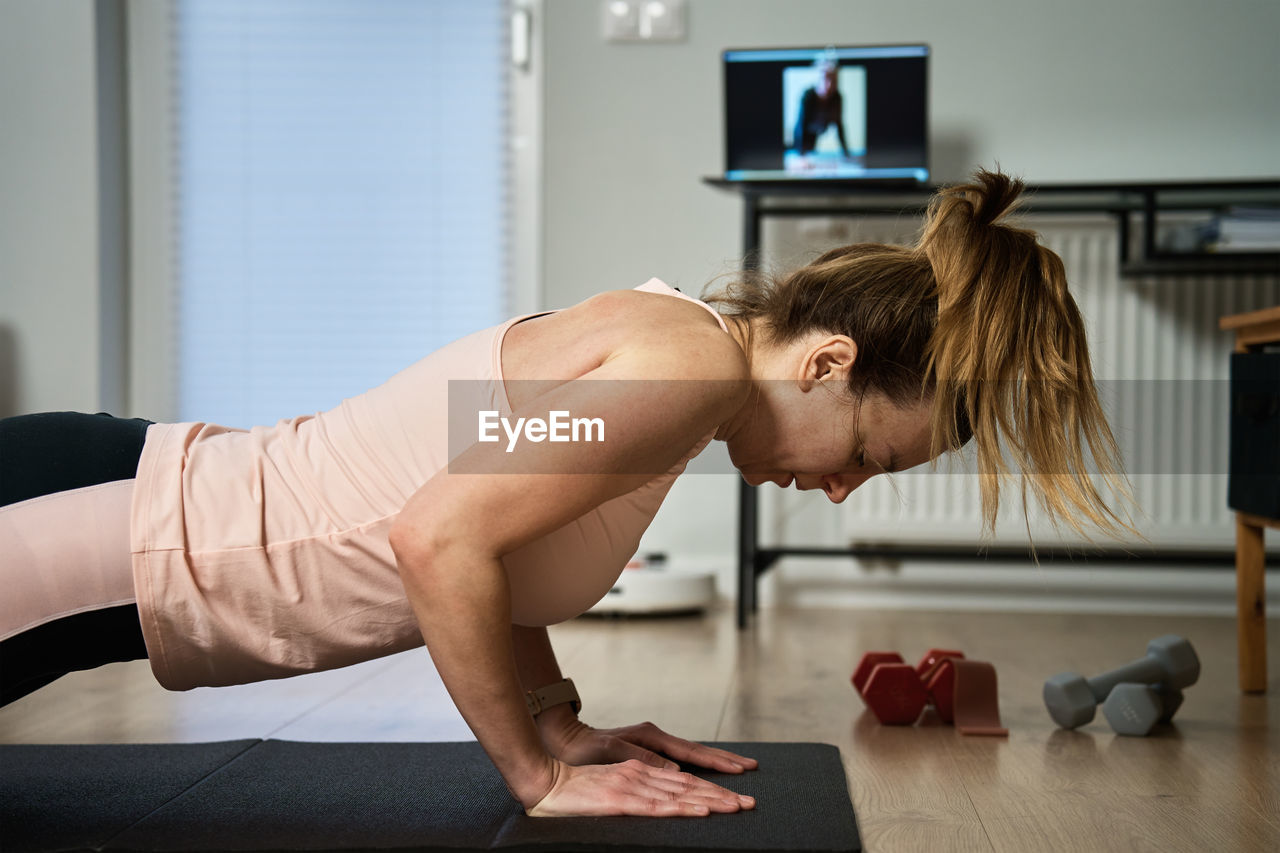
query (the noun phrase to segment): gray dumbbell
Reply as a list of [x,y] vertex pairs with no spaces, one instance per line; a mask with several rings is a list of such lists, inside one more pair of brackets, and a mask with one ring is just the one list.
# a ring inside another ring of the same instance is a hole
[[1165,635],[1149,642],[1146,656],[1116,669],[1088,679],[1074,673],[1063,673],[1053,676],[1045,682],[1043,693],[1044,701],[1051,717],[1061,727],[1071,729],[1090,722],[1095,716],[1097,704],[1105,700],[1114,686],[1125,681],[1153,685],[1159,683],[1174,691],[1193,684],[1198,678],[1201,664],[1189,641],[1175,635]]
[[1134,683],[1120,683],[1113,688],[1103,704],[1103,714],[1118,735],[1146,736],[1157,723],[1168,723],[1184,699],[1181,691],[1161,684],[1156,686]]

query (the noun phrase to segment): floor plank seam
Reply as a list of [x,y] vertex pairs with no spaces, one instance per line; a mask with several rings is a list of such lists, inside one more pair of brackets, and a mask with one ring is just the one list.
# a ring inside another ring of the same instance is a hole
[[728,711],[728,707],[732,699],[740,675],[737,664],[736,656],[733,670],[723,698],[714,733],[713,738],[718,741],[724,739],[723,727]]
[[967,785],[962,783],[961,786],[971,807],[991,851],[995,853],[996,849],[989,832],[986,828],[980,812],[973,800]]

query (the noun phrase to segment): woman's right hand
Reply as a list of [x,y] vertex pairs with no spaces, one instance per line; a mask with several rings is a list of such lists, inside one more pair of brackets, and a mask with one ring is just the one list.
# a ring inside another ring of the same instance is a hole
[[555,760],[555,778],[549,792],[537,803],[526,810],[527,815],[538,817],[626,815],[659,817],[704,816],[713,813],[727,813],[754,808],[754,799],[734,792],[688,773],[655,767],[634,759],[617,764],[574,766]]

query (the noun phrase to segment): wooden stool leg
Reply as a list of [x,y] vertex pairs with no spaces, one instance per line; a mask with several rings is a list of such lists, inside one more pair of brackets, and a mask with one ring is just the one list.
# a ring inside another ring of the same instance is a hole
[[1237,619],[1240,689],[1245,692],[1265,692],[1267,683],[1265,601],[1265,574],[1264,529],[1247,521],[1239,512],[1236,521],[1236,555]]

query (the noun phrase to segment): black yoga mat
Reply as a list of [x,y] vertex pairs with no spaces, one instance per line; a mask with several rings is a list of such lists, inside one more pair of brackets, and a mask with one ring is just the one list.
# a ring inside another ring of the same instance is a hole
[[524,816],[477,743],[310,743],[251,740],[209,744],[54,746],[0,746],[0,849],[6,852],[87,850],[134,851],[346,851],[491,850],[530,851],[856,851],[862,849],[838,751],[834,746],[808,743],[725,743],[716,745],[760,759],[760,769],[737,777],[699,771],[700,775],[758,799],[752,812],[685,819],[607,818],[534,819]]

